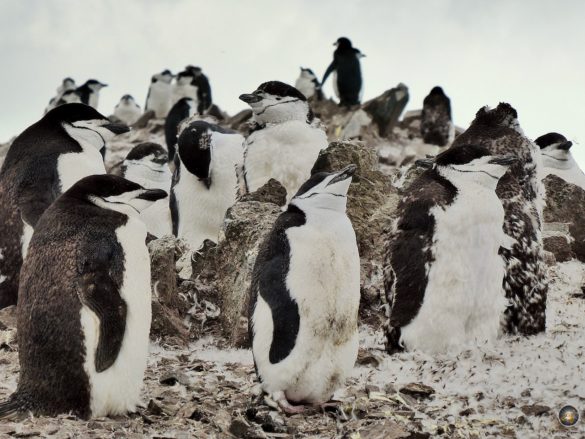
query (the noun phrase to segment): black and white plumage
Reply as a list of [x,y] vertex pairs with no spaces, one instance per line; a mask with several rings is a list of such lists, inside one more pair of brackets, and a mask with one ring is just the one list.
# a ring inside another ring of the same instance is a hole
[[202,115],[211,107],[212,103],[212,97],[210,84],[207,76],[203,73],[201,68],[189,65],[185,69],[193,74],[192,85],[197,88],[197,98],[198,102],[197,109],[198,114]]
[[82,102],[78,92],[76,94],[76,86],[75,82],[72,78],[68,77],[64,78],[62,82],[57,89],[55,97],[51,98],[48,105],[45,109],[45,113],[46,113],[57,106],[66,103]]
[[174,161],[176,146],[180,123],[194,115],[197,111],[196,107],[196,103],[192,98],[185,97],[176,102],[172,107],[167,116],[165,122],[165,139],[167,147],[169,161],[172,163]]
[[145,108],[145,112],[150,111],[154,111],[156,118],[165,118],[170,110],[172,105],[172,88],[171,83],[173,76],[170,70],[167,69],[152,76],[146,100]]
[[[170,194],[171,183],[172,175],[168,163],[168,155],[166,150],[159,144],[150,142],[145,142],[136,146],[128,153],[121,166],[121,176],[138,184],[147,189],[160,189]],[[140,218],[145,224],[149,233],[158,238],[172,234],[172,229],[169,202],[168,196],[157,201],[147,208],[141,211]]]
[[128,125],[134,124],[140,117],[142,113],[140,106],[136,102],[132,96],[127,94],[122,97],[119,102],[115,107],[114,112],[114,117],[120,121]]
[[197,87],[193,84],[194,80],[194,73],[189,70],[185,70],[178,73],[175,78],[175,82],[172,84],[171,93],[171,104],[173,105],[177,102],[182,98],[187,97],[192,99],[195,103],[195,108],[198,109],[198,91]]
[[516,110],[507,103],[500,103],[495,109],[481,108],[468,129],[454,140],[453,146],[464,144],[476,144],[486,147],[492,154],[503,155],[513,155],[519,159],[500,180],[496,192],[504,207],[505,212],[504,231],[514,242],[510,249],[502,248],[502,256],[506,264],[506,275],[504,281],[504,288],[510,304],[506,311],[503,325],[506,332],[514,334],[532,335],[545,330],[546,320],[546,300],[548,288],[547,270],[544,260],[542,241],[542,213],[544,202],[544,187],[541,181],[542,165],[538,147],[525,136],[520,127]]
[[238,133],[204,121],[197,120],[190,123],[182,131],[178,139],[170,201],[171,215],[174,235],[185,240],[193,250],[199,248],[205,239],[217,242],[226,211],[236,201],[237,187],[236,169],[241,166],[244,138]]
[[125,125],[113,124],[105,117],[89,106],[82,104],[66,104],[49,111],[42,119],[28,128],[13,141],[0,171],[0,252],[3,256],[0,260],[0,308],[16,303],[18,284],[18,273],[34,227],[42,214],[59,195],[85,176],[106,173],[103,158],[106,142],[117,134],[128,131]]
[[497,338],[507,302],[502,285],[505,272],[504,262],[499,253],[501,247],[509,246],[509,240],[503,232],[504,210],[495,192],[499,180],[516,160],[514,156],[494,157],[485,146],[461,145],[441,153],[429,169],[413,182],[398,206],[397,215],[388,237],[384,265],[386,300],[389,305],[389,320],[387,330],[387,348],[389,352],[404,348],[435,353],[460,349],[476,343],[492,342]]
[[101,89],[107,86],[107,84],[102,83],[99,81],[94,79],[90,79],[81,86],[76,89],[80,96],[81,102],[92,107],[96,109],[98,108],[99,97],[99,93]]
[[151,309],[150,262],[145,242],[146,228],[138,218],[138,211],[167,194],[160,190],[147,190],[118,176],[98,175],[84,178],[67,191],[49,207],[39,222],[30,244],[30,252],[22,268],[17,319],[20,371],[17,389],[0,407],[0,418],[30,412],[36,415],[55,415],[71,412],[83,418],[125,414],[136,409],[139,402],[148,351]]
[[242,185],[246,187],[249,192],[253,192],[273,178],[280,182],[287,191],[287,200],[291,199],[301,185],[309,178],[311,169],[320,151],[328,146],[327,134],[315,123],[314,117],[306,97],[294,87],[278,81],[272,81],[261,84],[252,94],[241,95],[240,99],[251,106],[256,124],[256,128],[246,140],[244,156],[244,167],[242,175],[245,180]]
[[348,38],[340,37],[335,44],[337,47],[335,51],[333,60],[323,76],[322,85],[324,84],[330,74],[334,72],[333,86],[336,94],[340,101],[339,106],[350,106],[359,105],[361,98],[363,85],[362,81],[361,68],[359,59],[365,56],[361,53],[359,49],[353,47],[351,42]]
[[295,83],[295,87],[308,99],[322,100],[324,98],[320,83],[313,71],[311,69],[307,68],[300,67],[300,74]]
[[290,404],[322,404],[329,400],[336,389],[343,385],[357,358],[358,342],[357,321],[360,296],[360,263],[354,230],[346,214],[347,191],[356,168],[352,165],[338,172],[315,174],[303,184],[284,212],[280,214],[271,231],[262,244],[254,266],[250,293],[249,332],[256,369],[264,391],[268,394],[287,412],[303,411],[303,407]]
[[559,177],[568,183],[573,184],[585,189],[585,175],[573,157],[570,150],[574,143],[569,141],[562,134],[551,132],[537,138],[535,142],[539,147],[541,152],[543,164],[543,178],[551,174]]
[[425,143],[431,144],[443,147],[452,142],[454,138],[454,126],[452,122],[450,99],[445,94],[441,87],[435,86],[424,99],[420,127],[422,136]]

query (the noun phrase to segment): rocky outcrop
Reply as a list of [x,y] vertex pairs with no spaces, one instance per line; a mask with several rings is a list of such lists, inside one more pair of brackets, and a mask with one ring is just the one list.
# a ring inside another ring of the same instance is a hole
[[367,102],[363,105],[363,109],[370,115],[377,127],[381,137],[387,137],[397,125],[400,117],[409,100],[409,94],[407,86],[400,82],[397,86],[388,90],[381,95]]

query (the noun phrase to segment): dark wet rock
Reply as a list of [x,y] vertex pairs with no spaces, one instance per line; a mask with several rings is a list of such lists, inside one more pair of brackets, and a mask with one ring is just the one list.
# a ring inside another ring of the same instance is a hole
[[363,109],[371,116],[379,131],[379,135],[383,137],[387,137],[397,125],[400,117],[409,99],[408,87],[401,83],[395,87],[386,91],[381,95],[367,102],[363,105]]
[[533,405],[525,405],[521,407],[521,411],[527,416],[541,416],[550,412],[550,407],[542,405],[538,405],[537,404]]

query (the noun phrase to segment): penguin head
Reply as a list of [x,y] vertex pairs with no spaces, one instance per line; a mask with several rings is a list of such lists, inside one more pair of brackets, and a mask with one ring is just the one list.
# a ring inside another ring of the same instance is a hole
[[443,91],[442,87],[438,86],[435,86],[430,92],[429,94],[432,95],[442,96],[444,95],[444,91]]
[[202,70],[200,67],[191,65],[189,65],[185,67],[185,70],[193,74],[194,77],[197,77],[202,75]]
[[517,163],[518,158],[514,156],[495,156],[491,154],[487,148],[477,145],[460,145],[448,149],[440,154],[433,160],[418,161],[417,165],[434,168],[437,172],[456,186],[460,186],[469,182],[476,182],[491,187],[495,189],[498,181],[507,171],[509,167]]
[[352,44],[350,40],[348,38],[344,37],[340,37],[334,44],[340,50],[352,49]]
[[296,88],[279,81],[270,81],[262,84],[253,93],[240,95],[239,99],[247,103],[252,109],[256,120],[261,123],[279,123],[294,120],[301,120],[310,121],[313,117],[306,97]]
[[63,196],[89,202],[101,208],[116,211],[129,216],[136,216],[143,210],[147,208],[157,200],[165,198],[167,194],[164,190],[158,189],[146,189],[138,184],[119,176],[103,174],[104,175],[94,175],[83,178],[71,187]]
[[152,83],[159,82],[163,82],[169,84],[170,84],[174,76],[173,75],[171,71],[167,69],[163,70],[163,71],[152,76],[151,81]]
[[312,175],[299,189],[289,204],[298,208],[306,213],[312,210],[319,209],[325,209],[344,213],[346,208],[347,194],[353,176],[356,170],[356,166],[352,164],[339,171],[330,173],[324,172],[319,172]]
[[166,150],[159,144],[151,142],[145,142],[136,146],[129,152],[124,161],[124,165],[127,167],[136,166],[150,168],[148,169],[157,172],[164,172],[168,171],[168,155]]
[[74,89],[69,89],[63,93],[61,97],[57,103],[57,105],[62,105],[68,103],[82,103],[80,93],[78,90]]
[[313,69],[300,67],[301,73],[300,72],[300,77],[312,80],[317,78],[316,77],[316,76],[312,70]]
[[135,101],[132,95],[126,94],[121,97],[120,101],[117,105],[117,106],[121,105],[128,106],[138,106],[135,102]]
[[79,143],[83,147],[88,146],[96,148],[100,152],[105,151],[105,145],[107,141],[112,139],[115,135],[124,133],[130,131],[126,125],[122,124],[111,123],[106,117],[90,106],[78,103],[72,103],[59,106],[51,110],[43,117],[42,122],[50,126],[60,126],[66,131],[68,135]]
[[91,80],[86,81],[85,85],[90,88],[93,92],[99,92],[102,88],[107,87],[107,84],[106,84],[94,79],[89,79]]
[[534,142],[540,147],[541,153],[545,157],[554,161],[563,162],[569,161],[570,157],[570,149],[573,145],[573,141],[568,141],[565,136],[555,132],[551,132],[539,137]]
[[521,134],[524,134],[519,124],[517,111],[508,103],[499,103],[495,109],[491,109],[487,106],[481,108],[477,113],[472,125],[481,125],[491,127],[506,127],[514,130]]
[[71,90],[76,88],[76,86],[75,82],[72,78],[68,77],[66,78],[64,78],[62,82],[61,89],[63,91]]
[[193,73],[187,70],[186,70],[179,72],[176,77],[176,81],[178,85],[186,85],[191,84],[191,83],[194,78],[194,77]]

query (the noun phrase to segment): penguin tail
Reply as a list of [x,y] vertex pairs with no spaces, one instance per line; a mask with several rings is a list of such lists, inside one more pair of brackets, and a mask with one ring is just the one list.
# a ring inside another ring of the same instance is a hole
[[0,420],[17,420],[21,418],[26,414],[27,410],[26,405],[19,399],[17,394],[14,394],[9,397],[8,401],[0,402]]

